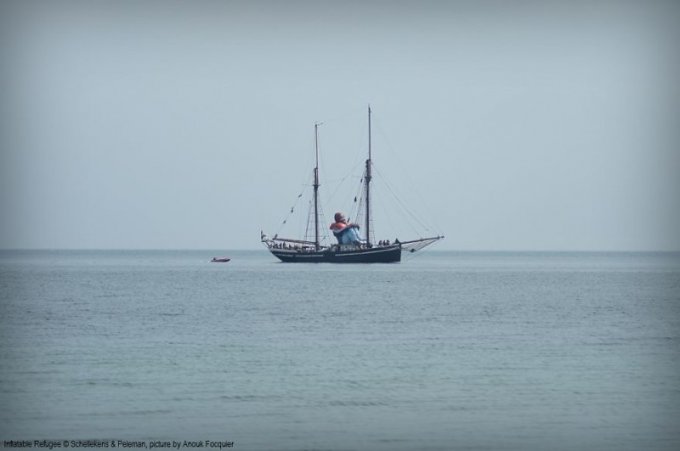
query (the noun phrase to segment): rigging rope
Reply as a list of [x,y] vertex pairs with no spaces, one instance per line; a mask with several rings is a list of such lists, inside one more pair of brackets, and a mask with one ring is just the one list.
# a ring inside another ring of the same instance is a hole
[[287,215],[280,225],[278,230],[277,231],[276,235],[278,235],[286,224],[294,212],[298,202],[303,196],[303,195],[308,187],[308,185],[304,186],[303,191],[299,194],[298,195],[295,200]]
[[[390,141],[387,133],[382,128],[379,121],[375,119],[375,112],[373,115],[373,121],[381,137],[387,145],[386,148],[397,163],[403,168],[404,164],[399,157],[398,153],[394,151],[394,149]],[[407,183],[409,185],[408,190],[416,196],[417,196],[420,203],[425,209],[430,210],[427,200],[423,198],[422,194],[415,188],[416,185],[410,177],[408,171],[403,171],[403,175],[402,177]],[[433,230],[440,231],[441,229],[432,224],[428,227],[418,219],[418,222],[429,230]],[[383,180],[385,180],[383,176]]]
[[388,190],[406,213],[423,228],[428,231],[431,229],[419,219],[417,214],[406,206],[396,194],[390,185],[377,168],[374,168],[375,171],[379,176],[383,183],[387,188]]

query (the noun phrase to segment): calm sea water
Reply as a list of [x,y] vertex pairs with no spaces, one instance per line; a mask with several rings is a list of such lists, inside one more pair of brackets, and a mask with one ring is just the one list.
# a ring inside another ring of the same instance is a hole
[[421,450],[480,449],[525,450],[680,450],[680,254],[574,253],[456,253],[431,251],[397,265],[295,265],[278,263],[264,251],[230,253],[231,263],[213,265],[207,261],[220,252],[2,251],[0,257],[0,440],[75,439],[126,440],[231,440],[241,450]]

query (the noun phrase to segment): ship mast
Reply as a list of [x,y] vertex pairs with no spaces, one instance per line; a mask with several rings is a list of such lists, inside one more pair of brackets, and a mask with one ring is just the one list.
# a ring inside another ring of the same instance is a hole
[[319,228],[318,205],[318,190],[320,185],[319,182],[319,164],[318,141],[318,129],[319,123],[315,123],[315,148],[316,164],[314,170],[314,211],[315,233],[315,250],[319,250],[320,246],[319,237]]
[[368,247],[372,246],[371,245],[370,240],[370,182],[372,177],[371,174],[371,109],[369,104],[368,109],[368,158],[366,161],[365,190],[366,198],[366,221],[365,225],[366,235],[366,242]]

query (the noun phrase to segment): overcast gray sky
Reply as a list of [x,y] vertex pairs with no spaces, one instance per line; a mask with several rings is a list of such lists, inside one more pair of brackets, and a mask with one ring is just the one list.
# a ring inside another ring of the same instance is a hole
[[[1,109],[0,248],[44,248],[257,249],[260,229],[274,234],[311,170],[314,121],[325,121],[321,136],[326,160],[348,147],[363,152],[367,103],[375,109],[375,164],[395,188],[405,189],[408,204],[447,238],[436,248],[468,250],[680,250],[680,4],[672,1],[587,1],[577,2],[420,2],[278,2],[66,1],[40,2],[4,1],[1,5]],[[324,207],[327,214],[343,207],[340,200]],[[324,170],[322,191],[333,177]]]

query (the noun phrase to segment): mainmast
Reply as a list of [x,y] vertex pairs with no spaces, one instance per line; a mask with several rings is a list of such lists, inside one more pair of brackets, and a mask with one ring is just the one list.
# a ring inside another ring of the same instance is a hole
[[366,196],[366,216],[365,214],[366,220],[365,228],[366,234],[366,241],[368,248],[371,245],[370,240],[370,182],[372,177],[371,174],[371,109],[369,104],[368,109],[368,158],[366,161],[365,190]]
[[320,185],[319,182],[319,164],[318,141],[318,129],[319,123],[315,123],[315,150],[316,162],[314,170],[314,212],[315,234],[315,249],[318,251],[320,247],[319,236],[319,226],[318,203],[318,190]]

